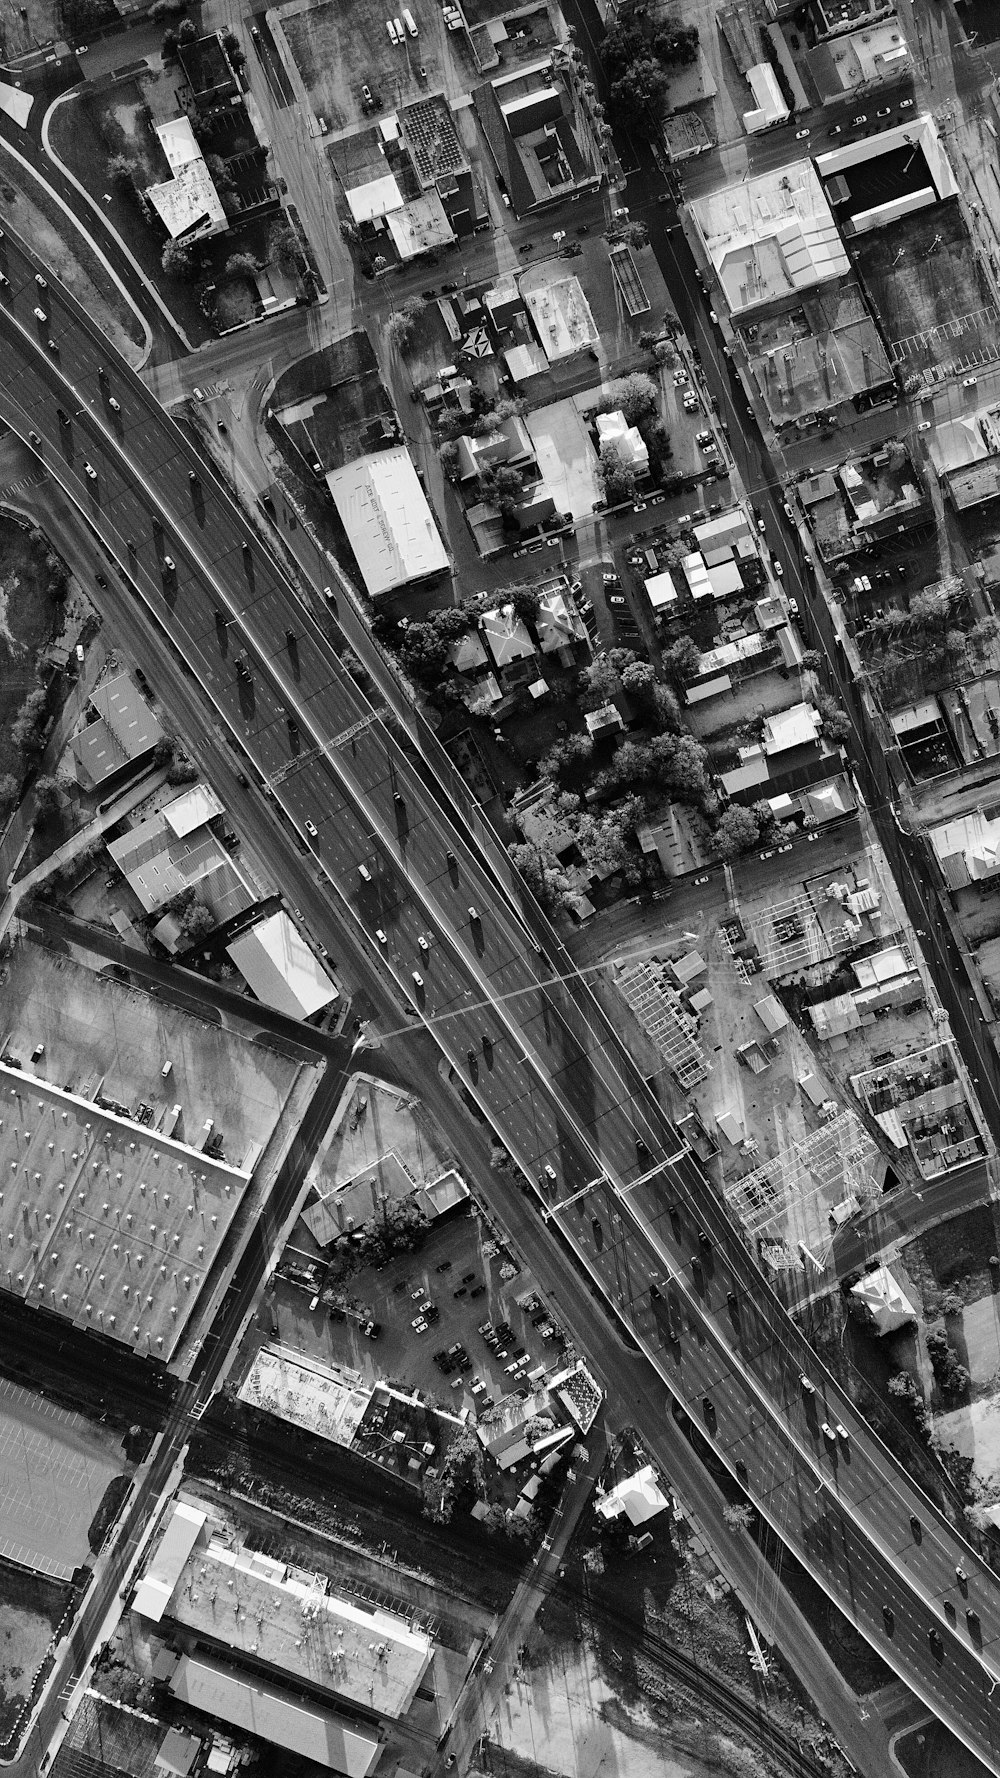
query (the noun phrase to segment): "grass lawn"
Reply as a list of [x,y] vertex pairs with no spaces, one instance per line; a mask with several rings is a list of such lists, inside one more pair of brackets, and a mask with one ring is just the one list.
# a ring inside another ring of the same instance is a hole
[[0,1567],[0,1742],[10,1733],[17,1721],[22,1704],[29,1696],[35,1674],[42,1665],[53,1629],[61,1619],[69,1597],[69,1588],[13,1568]]
[[11,772],[20,780],[24,763],[10,736],[13,721],[26,695],[36,688],[35,655],[61,626],[62,607],[47,594],[49,574],[45,564],[45,546],[34,543],[28,532],[8,519],[0,519],[0,775]]
[[942,1295],[953,1291],[967,1304],[989,1295],[992,1289],[988,1259],[1000,1250],[1000,1240],[994,1208],[987,1203],[939,1225],[903,1248],[901,1257],[909,1275],[919,1285],[926,1319],[931,1320],[937,1313]]
[[60,279],[132,365],[139,363],[143,336],[137,318],[87,244],[84,235],[68,223],[62,211],[41,185],[13,159],[6,157],[0,186],[0,217],[21,233],[43,260],[58,268]]
[[26,17],[22,17],[22,6],[19,0],[0,0],[0,41],[7,56],[16,57],[29,53],[40,45],[53,41],[62,35],[59,0],[24,0],[23,11]]
[[253,320],[261,311],[256,285],[249,278],[239,278],[228,281],[218,289],[215,301],[216,312],[220,328],[224,330]]
[[138,82],[121,82],[108,94],[85,90],[57,108],[52,118],[51,141],[56,154],[101,207],[194,345],[199,345],[216,336],[201,312],[193,285],[164,275],[161,264],[162,240],[158,231],[144,221],[133,197],[112,192],[110,204],[103,201],[108,190],[106,171],[109,156],[99,129],[102,114],[111,109],[129,138],[128,152],[138,156],[153,178],[164,173],[153,162],[144,127],[137,124],[143,94]]

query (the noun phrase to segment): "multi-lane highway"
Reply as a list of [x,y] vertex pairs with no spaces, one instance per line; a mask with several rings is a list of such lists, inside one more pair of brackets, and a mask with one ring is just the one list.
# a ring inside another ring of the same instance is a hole
[[[388,731],[337,658],[329,617],[301,604],[232,503],[158,406],[53,281],[40,288],[31,256],[9,235],[0,245],[5,363],[0,373],[0,410],[22,436],[36,435],[40,455],[123,565],[150,614],[150,655],[168,637],[205,688],[206,716],[228,726],[285,807],[331,896],[368,940],[550,1204],[575,1199],[558,1220],[678,1400],[703,1424],[768,1521],[914,1690],[995,1770],[997,1766],[987,1697],[1000,1661],[993,1577],[871,1435],[849,1401],[818,1366],[583,984],[558,968],[563,953],[525,896],[523,912],[502,888],[507,867],[492,871],[406,748]],[[819,1394],[803,1391],[801,1373],[814,1377]]]

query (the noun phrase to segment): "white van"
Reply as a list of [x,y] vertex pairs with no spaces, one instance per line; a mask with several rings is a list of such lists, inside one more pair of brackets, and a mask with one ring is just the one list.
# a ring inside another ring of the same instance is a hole
[[401,29],[397,35],[397,25],[393,20],[387,19],[385,22],[385,26],[390,42],[394,46],[398,44],[402,35]]
[[408,9],[404,8],[402,12],[402,17],[409,35],[415,39],[418,35],[418,29],[413,17],[412,12]]
[[405,42],[405,33],[403,24],[400,17],[396,16],[393,21],[394,28],[396,32],[399,43]]

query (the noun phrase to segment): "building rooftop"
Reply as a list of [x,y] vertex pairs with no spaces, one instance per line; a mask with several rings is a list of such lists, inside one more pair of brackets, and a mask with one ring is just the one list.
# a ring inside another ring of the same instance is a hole
[[587,632],[571,597],[567,598],[560,589],[552,589],[541,596],[535,626],[542,653],[548,653],[587,639]]
[[323,1577],[292,1570],[286,1564],[248,1547],[233,1547],[227,1537],[216,1535],[198,1543],[191,1552],[163,1614],[210,1644],[221,1645],[235,1657],[250,1656],[255,1667],[277,1670],[286,1681],[302,1683],[377,1715],[393,1718],[406,1714],[432,1658],[434,1648],[426,1632],[412,1629],[402,1617],[378,1608],[371,1609],[330,1596]]
[[156,1130],[0,1062],[0,1169],[8,1180],[0,1196],[0,1226],[5,1264],[0,1274],[0,1287],[31,1305],[167,1362],[180,1342],[202,1286],[229,1227],[250,1174],[175,1139],[165,1130]]
[[773,421],[779,425],[837,405],[892,381],[892,369],[881,337],[854,278],[808,293],[799,308],[763,319],[743,332],[751,367]]
[[367,1778],[380,1757],[381,1747],[377,1737],[363,1734],[331,1711],[308,1704],[259,1681],[246,1678],[220,1661],[182,1655],[169,1683],[174,1696],[190,1707],[349,1778]]
[[512,604],[501,608],[484,613],[480,620],[480,630],[485,639],[497,667],[501,668],[535,653],[535,649],[524,623],[516,615]]
[[292,1018],[304,1020],[339,998],[339,991],[295,924],[286,913],[280,911],[257,923],[227,946],[227,953],[260,1002]]
[[370,597],[375,597],[415,580],[447,570],[449,559],[407,449],[401,446],[355,460],[327,474],[326,479]]
[[224,813],[224,806],[212,789],[204,783],[197,783],[164,806],[162,812],[167,825],[177,838],[181,838]]
[[184,115],[157,127],[156,133],[173,175],[169,181],[149,186],[146,194],[172,239],[193,239],[223,231],[228,228],[228,219],[188,117]]
[[641,1525],[657,1515],[670,1505],[670,1497],[660,1488],[655,1471],[650,1464],[606,1492],[598,1501],[596,1509],[600,1516],[607,1520],[613,1520],[624,1514],[632,1525]]
[[262,1347],[239,1389],[240,1400],[339,1445],[350,1446],[372,1399],[372,1389],[348,1384],[335,1372],[300,1353],[292,1353],[280,1347]]
[[163,729],[127,673],[121,673],[98,684],[90,696],[90,709],[96,718],[78,734],[73,743],[73,752],[90,786],[97,786],[132,761],[150,752],[163,737]]
[[729,310],[734,315],[797,293],[812,286],[850,273],[850,262],[840,240],[833,214],[811,162],[803,161],[772,170],[694,200],[688,207],[704,249],[722,284]]
[[570,275],[536,283],[530,286],[522,279],[521,291],[540,342],[550,363],[595,346],[600,336],[581,284],[575,276]]
[[387,229],[400,259],[406,261],[417,255],[450,244],[456,237],[438,191],[432,188],[406,203],[400,208],[391,209],[386,216]]
[[[220,922],[250,908],[256,898],[230,854],[208,828],[187,829],[184,837],[178,839],[165,809],[129,829],[119,840],[111,841],[106,849],[146,912],[152,913],[183,891],[194,887]],[[180,818],[183,824],[187,814],[182,810]]]
[[387,173],[351,189],[345,189],[345,196],[354,221],[359,224],[376,220],[402,208],[404,200],[394,175]]
[[171,1507],[158,1543],[135,1594],[134,1607],[142,1616],[153,1622],[159,1622],[195,1545],[198,1541],[207,1520],[206,1512],[185,1501],[177,1501]]

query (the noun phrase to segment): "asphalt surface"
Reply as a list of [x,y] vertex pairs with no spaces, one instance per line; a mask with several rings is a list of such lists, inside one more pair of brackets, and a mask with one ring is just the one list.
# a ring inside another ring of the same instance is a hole
[[[3,242],[5,359],[0,405],[16,431],[39,430],[42,456],[131,574],[153,616],[152,647],[168,635],[199,679],[219,719],[228,721],[312,849],[332,898],[382,952],[384,969],[406,995],[543,1193],[562,1202],[599,1176],[603,1181],[560,1216],[563,1227],[676,1396],[702,1421],[766,1518],[904,1679],[980,1756],[995,1764],[987,1689],[993,1676],[966,1628],[961,1595],[954,1629],[943,1606],[955,1593],[956,1562],[966,1571],[987,1655],[1000,1629],[991,1574],[877,1443],[794,1328],[584,986],[571,974],[563,981],[533,949],[537,935],[558,963],[563,953],[527,901],[523,916],[501,891],[404,748],[379,722],[331,649],[328,628],[302,607],[181,435],[61,289],[40,290],[18,242]],[[638,1184],[637,1131],[662,1168],[656,1182]],[[698,1282],[689,1264],[701,1228],[710,1247]],[[666,1334],[663,1303],[672,1296],[679,1345]],[[815,1376],[821,1394],[806,1398],[798,1381],[803,1370]],[[848,1436],[831,1443],[820,1428],[841,1422]],[[885,1603],[893,1609],[893,1635],[882,1629]]]

